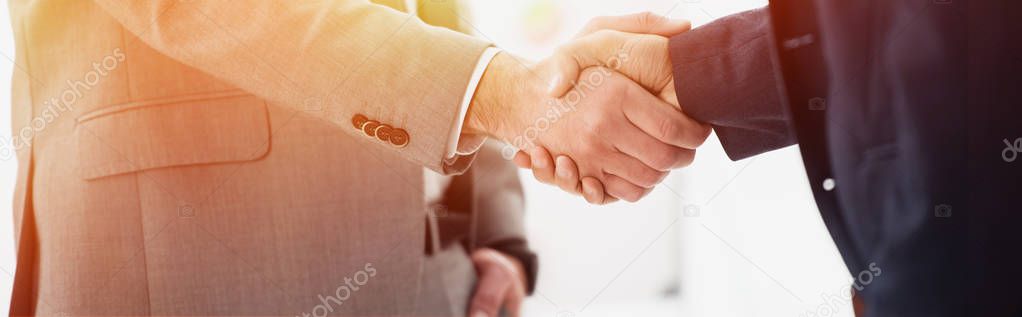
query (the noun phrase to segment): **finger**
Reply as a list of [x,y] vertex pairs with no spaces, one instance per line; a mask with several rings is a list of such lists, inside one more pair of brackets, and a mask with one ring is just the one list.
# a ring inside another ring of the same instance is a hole
[[518,151],[515,155],[513,159],[514,164],[520,168],[525,169],[531,169],[532,165],[531,162],[531,158],[528,154],[523,151]]
[[674,19],[648,12],[643,12],[627,15],[598,17],[591,20],[576,37],[587,35],[602,29],[608,29],[632,33],[654,34],[667,37],[673,36],[689,30],[692,24],[688,20]]
[[[551,82],[549,83],[548,92],[550,96],[558,98],[563,97],[574,85],[574,81],[577,80],[584,67],[600,65],[594,64],[590,60],[586,59],[582,61],[576,60],[575,53],[566,48],[562,48],[561,50],[553,55],[543,63],[549,63],[552,71]],[[541,66],[540,69],[545,69]]]
[[[651,168],[635,158],[619,152],[608,154],[606,165],[604,172],[615,175],[638,187],[647,188],[651,188],[660,183],[668,173],[660,171]],[[616,197],[624,199],[626,198],[615,195]]]
[[471,317],[497,317],[499,310],[502,305],[511,284],[507,279],[508,277],[498,269],[484,269],[477,284],[476,289],[470,304],[469,312]]
[[600,205],[605,204],[607,197],[602,183],[596,177],[585,177],[581,180],[583,196],[589,204]]
[[545,148],[540,146],[536,146],[529,150],[529,155],[531,158],[531,164],[534,176],[539,182],[546,184],[554,184],[554,164],[551,156]]
[[669,104],[675,107],[675,109],[681,109],[677,96],[676,89],[674,89],[675,83],[672,78],[669,82],[657,97]]
[[[691,159],[689,154],[692,150],[687,149],[667,144],[651,136],[631,123],[624,123],[628,126],[627,128],[619,129],[615,133],[608,135],[609,140],[623,153],[638,159],[647,166],[658,171],[668,171],[675,167]],[[632,105],[630,106],[643,107],[642,105]],[[659,105],[649,105],[653,107],[659,107]]]
[[573,160],[566,156],[557,156],[555,163],[556,183],[558,187],[565,191],[576,195],[581,192],[581,184],[579,181],[579,174],[578,169]]
[[[525,296],[525,282],[520,263],[519,263],[496,250],[484,248],[474,251],[470,256],[474,265],[481,276],[480,280],[487,279],[487,284],[484,291],[499,288],[490,282],[498,282],[505,285],[504,296],[501,300],[503,304],[498,303],[497,308],[499,312],[501,305],[506,311],[508,316],[517,317],[520,315],[520,308]],[[486,314],[484,309],[470,310],[474,315]]]
[[507,311],[508,317],[521,317],[521,305],[524,300],[525,296],[525,290],[517,287],[511,287],[506,293],[505,303],[504,306]]
[[639,200],[651,191],[651,189],[642,188],[622,178],[612,174],[606,174],[603,180],[607,193],[617,198],[630,202],[635,202]]
[[634,125],[651,136],[667,144],[688,149],[695,149],[703,143],[710,133],[710,127],[691,118],[682,111],[644,91],[631,92],[629,97],[637,103],[649,106],[641,107],[623,107],[625,115]]

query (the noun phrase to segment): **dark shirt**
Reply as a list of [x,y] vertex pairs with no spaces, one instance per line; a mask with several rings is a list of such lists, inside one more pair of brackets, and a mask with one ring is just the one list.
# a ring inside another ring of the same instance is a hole
[[1022,185],[1022,141],[1022,6],[1022,1],[912,0],[869,0],[855,1],[773,0],[769,7],[733,15],[670,39],[678,100],[688,114],[713,125],[728,155],[735,160],[798,143],[820,213],[853,278],[865,271],[874,276],[865,285],[857,278],[867,316],[1022,316]]

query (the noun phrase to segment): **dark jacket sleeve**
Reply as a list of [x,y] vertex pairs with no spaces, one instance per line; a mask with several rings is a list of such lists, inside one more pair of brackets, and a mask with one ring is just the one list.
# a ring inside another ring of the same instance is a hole
[[732,160],[738,160],[796,143],[780,95],[779,76],[771,55],[772,44],[770,35],[769,12],[765,8],[743,12],[729,16],[671,38],[670,51],[678,100],[683,110],[695,119],[712,125],[726,152]]

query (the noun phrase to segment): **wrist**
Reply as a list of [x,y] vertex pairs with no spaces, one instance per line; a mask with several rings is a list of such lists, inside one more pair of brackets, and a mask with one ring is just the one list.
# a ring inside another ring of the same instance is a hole
[[537,85],[531,69],[506,53],[500,53],[493,59],[481,78],[478,88],[471,101],[465,121],[464,130],[468,133],[484,135],[506,141],[514,138],[516,134],[522,130],[529,108],[541,95],[543,85]]

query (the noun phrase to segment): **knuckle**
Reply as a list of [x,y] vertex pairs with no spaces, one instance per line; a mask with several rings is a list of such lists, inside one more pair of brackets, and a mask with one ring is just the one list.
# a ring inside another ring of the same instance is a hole
[[638,185],[646,188],[654,186],[658,183],[660,176],[660,172],[654,170],[643,166],[637,166],[632,168],[633,170],[629,172],[631,173],[633,178]]
[[[597,138],[594,134],[590,134],[579,146],[579,151],[583,156],[590,157],[595,155],[599,153],[599,148],[597,145]],[[578,164],[578,162],[575,163]]]
[[600,109],[592,112],[589,126],[589,137],[598,140],[609,131],[613,131],[614,121],[608,109]]
[[608,68],[602,69],[608,74],[606,80],[610,87],[615,92],[628,97],[631,101],[642,95],[648,93],[637,86],[633,80]]
[[681,133],[678,125],[674,121],[664,118],[659,120],[657,124],[657,136],[659,139],[667,141],[669,143],[674,143],[670,141],[678,139]]
[[603,82],[599,89],[593,91],[594,96],[598,96],[607,105],[625,105],[635,99],[640,91],[634,88],[634,83],[628,78],[621,75],[610,68],[601,67],[599,68],[592,68],[590,72],[600,72],[583,78],[598,78]]
[[624,186],[620,181],[614,181],[609,178],[604,178],[603,182],[604,184],[605,194],[604,201],[611,197],[622,197],[627,190]]
[[648,11],[644,12],[638,13],[638,21],[639,25],[645,27],[649,27],[654,25],[660,20],[660,16]]
[[657,152],[654,158],[650,161],[651,167],[657,170],[661,171],[665,171],[670,169],[678,163],[680,159],[680,151],[673,149],[664,149]]
[[642,176],[643,186],[641,187],[649,188],[653,187],[659,183],[663,176],[662,172],[647,168],[644,167],[642,170]]

